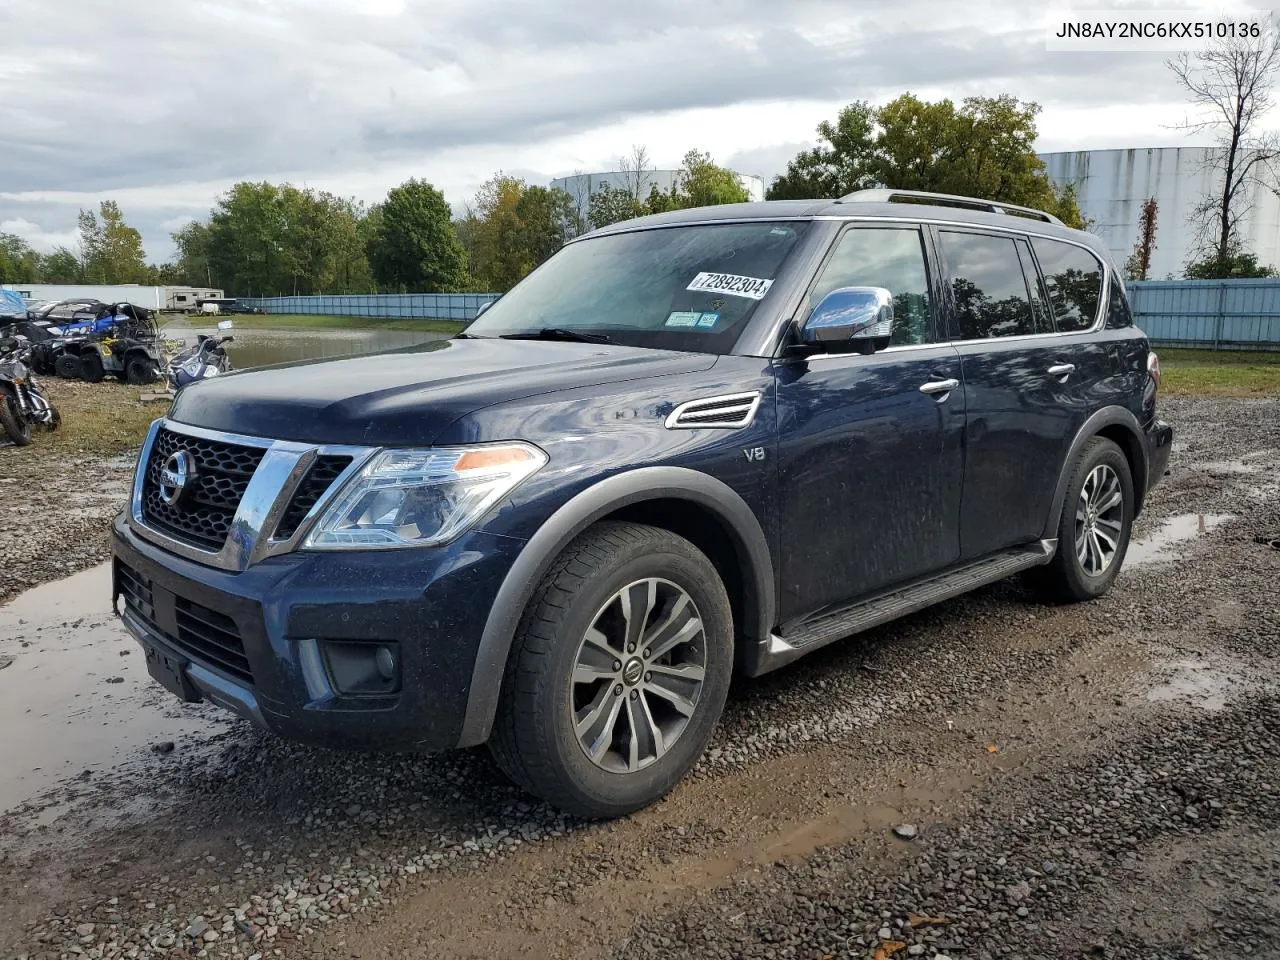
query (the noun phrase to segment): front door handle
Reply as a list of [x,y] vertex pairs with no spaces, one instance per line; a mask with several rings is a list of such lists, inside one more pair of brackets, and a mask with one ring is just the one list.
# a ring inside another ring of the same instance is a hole
[[1074,364],[1066,363],[1052,365],[1046,372],[1051,376],[1065,378],[1074,373],[1076,368]]
[[957,379],[946,379],[926,382],[919,387],[920,392],[929,395],[943,395],[942,399],[953,390],[959,387],[960,383]]

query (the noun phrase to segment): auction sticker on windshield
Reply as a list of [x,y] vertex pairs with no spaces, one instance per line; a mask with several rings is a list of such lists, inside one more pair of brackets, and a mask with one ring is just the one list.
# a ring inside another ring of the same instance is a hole
[[774,280],[728,274],[701,272],[693,280],[686,289],[692,291],[722,293],[761,301],[771,286]]

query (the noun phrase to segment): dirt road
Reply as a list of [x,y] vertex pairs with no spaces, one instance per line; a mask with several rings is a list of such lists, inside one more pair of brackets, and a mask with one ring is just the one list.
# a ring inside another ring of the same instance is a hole
[[103,568],[27,594],[0,613],[0,716],[7,734],[0,743],[0,957],[277,956],[288,958],[495,957],[689,957],[1280,956],[1280,676],[1275,653],[1280,631],[1280,475],[1280,400],[1184,400],[1164,404],[1180,435],[1170,473],[1152,497],[1116,591],[1091,606],[1045,607],[1010,582],[822,652],[762,681],[738,683],[713,748],[692,779],[655,807],[617,823],[586,824],[561,817],[507,786],[482,751],[432,757],[342,755],[279,743],[205,708],[172,704],[147,681],[140,657],[109,615]]

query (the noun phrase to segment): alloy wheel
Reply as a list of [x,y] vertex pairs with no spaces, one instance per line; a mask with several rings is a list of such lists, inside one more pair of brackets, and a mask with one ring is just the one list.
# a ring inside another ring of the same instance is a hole
[[612,773],[632,773],[660,760],[686,729],[701,696],[706,668],[706,648],[703,623],[694,601],[684,589],[663,578],[646,578],[622,587],[600,608],[579,645],[570,682],[572,722],[580,747],[594,764]]
[[1078,559],[1084,572],[1090,576],[1097,577],[1105,573],[1113,563],[1120,545],[1124,518],[1124,500],[1121,482],[1115,470],[1107,464],[1100,464],[1091,471],[1082,487],[1076,511],[1075,530],[1075,546]]

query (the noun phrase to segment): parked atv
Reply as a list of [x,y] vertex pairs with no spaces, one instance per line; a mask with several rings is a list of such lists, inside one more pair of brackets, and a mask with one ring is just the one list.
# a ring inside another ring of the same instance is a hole
[[53,431],[61,424],[60,414],[50,402],[27,364],[30,352],[30,342],[23,336],[7,336],[0,340],[0,430],[19,447],[31,442],[31,425],[37,425]]
[[59,376],[100,383],[108,374],[132,385],[145,385],[159,380],[164,366],[160,336],[148,310],[126,303],[103,305],[103,310],[92,320],[63,327],[62,332],[66,336],[54,358],[54,367]]

